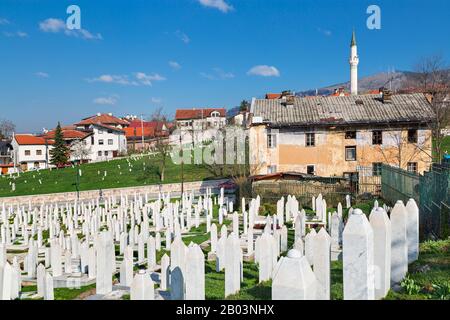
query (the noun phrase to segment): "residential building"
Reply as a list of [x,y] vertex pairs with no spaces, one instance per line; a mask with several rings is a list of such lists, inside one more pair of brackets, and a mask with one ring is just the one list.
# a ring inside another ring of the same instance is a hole
[[226,110],[223,108],[208,108],[204,109],[177,109],[175,117],[176,128],[180,130],[175,134],[170,137],[172,143],[177,143],[180,139],[181,134],[182,144],[198,144],[213,139],[217,130],[225,127],[227,123],[226,118]]
[[137,151],[148,150],[153,146],[158,139],[168,140],[171,126],[171,124],[163,121],[145,121],[136,119],[131,121],[129,127],[125,128],[125,132],[127,140],[128,149]]
[[27,134],[17,134],[13,136],[11,144],[13,148],[12,158],[15,167],[20,167],[21,171],[28,171],[32,170],[45,169],[49,167],[50,151],[52,148],[53,140]]
[[11,143],[11,141],[1,141],[0,139],[0,175],[8,174],[14,172],[14,166],[12,156],[13,158],[13,149]]
[[382,162],[388,164],[412,171],[421,173],[430,167],[432,151],[431,124],[433,120],[433,111],[429,102],[424,95],[419,93],[399,95],[393,95],[385,89],[382,94],[320,97],[312,97],[304,98],[292,96],[279,99],[253,99],[251,108],[252,122],[249,132],[250,150],[250,160],[257,165],[256,171],[260,174],[265,174],[290,171],[321,176],[347,176],[358,175],[359,167],[372,168],[368,174],[379,175]]

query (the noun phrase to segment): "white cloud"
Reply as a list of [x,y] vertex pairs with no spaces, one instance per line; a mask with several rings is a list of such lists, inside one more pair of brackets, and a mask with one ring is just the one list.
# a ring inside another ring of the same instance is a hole
[[114,95],[113,96],[105,97],[99,97],[93,100],[94,105],[95,104],[104,105],[115,105],[117,102],[118,95]]
[[191,40],[190,39],[188,35],[187,35],[183,32],[179,30],[178,29],[175,33],[176,38],[177,37],[186,44],[190,43]]
[[178,62],[174,61],[169,61],[168,63],[170,67],[174,70],[178,70],[181,69],[181,65]]
[[103,40],[101,33],[93,34],[87,30],[83,29],[76,30],[78,29],[71,30],[67,28],[65,23],[63,20],[54,18],[49,18],[39,23],[39,27],[41,31],[48,33],[63,33],[68,36],[71,36],[88,40]]
[[151,86],[153,82],[166,80],[166,78],[156,73],[149,75],[142,72],[137,72],[131,77],[127,75],[115,75],[105,74],[98,77],[97,78],[87,79],[88,82],[96,82],[109,83],[122,85],[129,86],[127,85],[138,86],[142,85],[147,86]]
[[257,65],[259,66],[255,66],[248,71],[247,74],[250,75],[260,76],[267,77],[278,77],[280,76],[280,72],[279,71],[276,67],[272,66],[262,65]]
[[7,31],[3,32],[3,35],[7,37],[17,37],[24,38],[28,36],[28,34],[24,32],[20,31],[14,32],[5,32]]
[[152,82],[157,81],[163,81],[167,79],[156,73],[154,73],[150,75],[148,75],[142,72],[139,72],[135,74],[136,79],[143,85],[148,86],[152,86]]
[[157,104],[163,103],[162,102],[162,98],[160,98],[152,97],[151,99],[152,103]]
[[38,72],[34,74],[36,75],[35,76],[42,78],[49,78],[49,74],[44,72]]
[[198,2],[202,5],[206,7],[214,8],[226,13],[233,10],[234,8],[224,0],[198,0]]
[[231,79],[235,77],[235,76],[233,73],[224,71],[220,68],[213,68],[212,71],[214,72],[210,73],[201,72],[200,75],[204,78],[211,80],[216,80],[223,79],[221,80]]
[[5,18],[0,18],[0,25],[5,25],[10,24],[10,21]]
[[331,31],[326,29],[319,28],[317,29],[318,31],[319,32],[325,35],[326,36],[331,36],[332,34],[332,32]]

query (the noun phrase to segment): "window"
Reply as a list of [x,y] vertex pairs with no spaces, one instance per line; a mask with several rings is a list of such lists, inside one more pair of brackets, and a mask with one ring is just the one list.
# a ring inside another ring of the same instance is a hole
[[105,151],[104,154],[105,157],[107,157],[109,153],[108,151]]
[[95,144],[94,137],[95,136],[91,136],[91,145],[94,145]]
[[356,146],[350,146],[345,148],[345,160],[348,161],[356,161]]
[[356,131],[347,131],[345,134],[345,139],[356,139]]
[[315,133],[306,133],[306,146],[310,147],[315,146]]
[[41,156],[42,154],[42,150],[36,150],[36,155]]
[[377,131],[373,131],[372,142],[373,145],[381,145],[383,142],[382,135],[382,131],[378,130]]
[[220,117],[220,113],[218,111],[214,111],[211,113],[211,117]]
[[409,130],[408,131],[408,143],[417,143],[418,141],[418,133],[417,129],[411,129]]
[[31,155],[31,151],[29,150],[25,150],[25,156],[30,156]]
[[112,134],[114,132],[110,129],[107,130],[108,134]]
[[277,137],[276,133],[269,129],[267,134],[267,138],[268,148],[276,148],[277,146]]
[[104,145],[104,141],[105,140],[101,139],[97,142],[99,142],[99,145]]
[[417,162],[408,162],[407,167],[407,171],[410,172],[417,173]]
[[99,129],[98,132],[98,134],[103,134],[103,130]]
[[269,166],[268,167],[268,174],[272,174],[277,172],[277,166],[273,165]]
[[102,151],[98,151],[98,156],[101,157],[102,155]]
[[313,165],[308,165],[307,168],[307,174],[314,175],[315,173],[315,166]]
[[108,139],[108,145],[113,145],[113,139]]
[[373,176],[381,176],[381,171],[382,163],[373,163]]

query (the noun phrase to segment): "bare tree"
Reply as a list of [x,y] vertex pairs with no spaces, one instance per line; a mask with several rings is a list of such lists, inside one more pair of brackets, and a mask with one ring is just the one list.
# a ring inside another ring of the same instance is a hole
[[162,108],[158,108],[150,117],[150,121],[156,121],[154,135],[152,143],[151,150],[155,153],[155,157],[157,172],[160,178],[160,181],[163,182],[165,177],[165,172],[172,148],[169,142],[168,134],[167,121],[167,117],[164,113]]
[[421,58],[414,68],[415,73],[411,81],[408,85],[412,86],[427,95],[431,104],[434,114],[434,120],[430,127],[432,132],[433,146],[433,159],[436,163],[442,161],[443,153],[443,144],[445,136],[443,131],[450,125],[450,71],[448,66],[444,59],[441,55],[432,55],[432,56]]
[[13,122],[9,120],[3,119],[1,120],[0,121],[0,140],[2,139],[6,139],[11,138],[13,133],[15,130],[15,126]]
[[432,151],[429,147],[431,143],[432,135],[419,135],[419,130],[413,130],[411,140],[409,136],[409,130],[405,128],[396,128],[388,126],[387,130],[383,131],[384,136],[383,139],[383,145],[378,145],[377,148],[382,155],[385,163],[392,164],[404,169],[407,167],[408,162],[415,162],[419,159],[423,159],[423,157],[430,159],[432,158]]
[[79,162],[83,162],[91,153],[91,149],[86,146],[83,141],[79,140],[75,140],[71,145],[70,148],[72,156],[81,161]]

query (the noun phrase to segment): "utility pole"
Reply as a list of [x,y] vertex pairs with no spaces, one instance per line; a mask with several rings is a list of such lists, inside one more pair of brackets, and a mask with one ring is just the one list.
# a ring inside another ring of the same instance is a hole
[[141,128],[142,132],[141,130],[142,136],[142,155],[144,152],[144,129],[143,120],[143,116],[141,113]]
[[180,140],[181,158],[181,197],[183,196],[184,190],[184,153],[182,145],[182,133],[180,129]]

